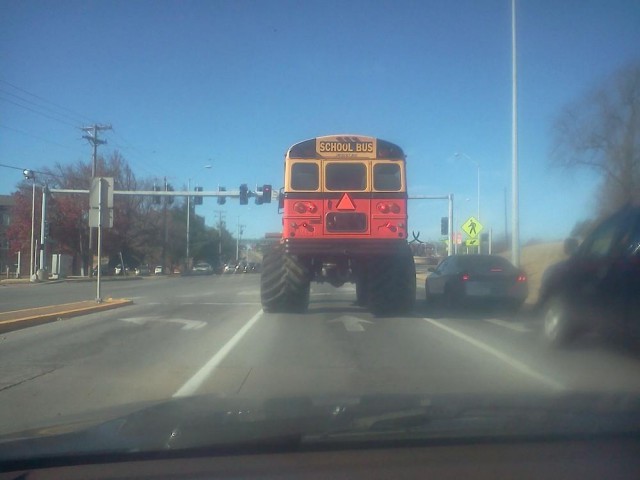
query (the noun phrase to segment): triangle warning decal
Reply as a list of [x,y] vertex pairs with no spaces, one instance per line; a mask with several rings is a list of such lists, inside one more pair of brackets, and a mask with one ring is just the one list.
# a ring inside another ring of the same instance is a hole
[[337,210],[355,210],[356,208],[353,202],[350,197],[347,193],[345,193],[340,200],[336,207]]

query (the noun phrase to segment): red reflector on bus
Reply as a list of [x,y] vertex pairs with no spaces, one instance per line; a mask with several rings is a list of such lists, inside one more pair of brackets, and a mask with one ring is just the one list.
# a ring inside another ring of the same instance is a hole
[[337,210],[355,210],[356,208],[352,200],[349,195],[345,193],[339,202],[336,207]]

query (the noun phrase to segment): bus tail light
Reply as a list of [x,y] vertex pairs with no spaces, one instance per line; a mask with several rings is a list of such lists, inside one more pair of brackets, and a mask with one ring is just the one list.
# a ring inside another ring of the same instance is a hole
[[377,210],[381,213],[385,214],[388,213],[392,213],[396,214],[400,213],[401,209],[399,205],[397,203],[393,202],[379,202],[376,206]]
[[312,214],[317,212],[317,208],[315,204],[311,202],[303,201],[305,202],[296,202],[293,207],[294,211],[300,214],[311,213],[313,213]]

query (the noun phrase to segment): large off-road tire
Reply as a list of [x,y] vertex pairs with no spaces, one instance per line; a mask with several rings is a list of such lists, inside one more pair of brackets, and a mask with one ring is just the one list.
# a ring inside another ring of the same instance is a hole
[[261,301],[264,312],[304,312],[309,307],[310,273],[306,263],[296,256],[284,253],[280,247],[275,247],[264,255],[261,276]]
[[565,346],[575,339],[579,332],[576,322],[566,301],[561,296],[556,296],[549,299],[545,304],[543,316],[543,339],[549,346],[556,347],[560,347]]
[[372,260],[369,266],[368,274],[369,292],[369,305],[372,312],[377,315],[404,314],[411,312],[414,308],[416,291],[416,277],[414,259],[408,247],[406,251],[397,255],[380,257]]

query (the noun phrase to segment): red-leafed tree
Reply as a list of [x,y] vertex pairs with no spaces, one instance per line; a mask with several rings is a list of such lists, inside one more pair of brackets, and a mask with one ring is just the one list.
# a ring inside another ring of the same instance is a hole
[[[114,201],[114,228],[103,229],[103,255],[114,259],[122,253],[128,264],[140,262],[157,251],[161,228],[160,214],[153,208],[151,199],[133,196],[115,196]],[[74,259],[74,271],[78,274],[82,263],[87,269],[90,259],[88,219],[89,201],[87,194],[54,194],[48,197],[47,217],[50,227],[49,244],[51,252],[70,254]],[[15,203],[12,213],[12,224],[7,232],[12,252],[22,251],[28,260],[31,229],[31,184],[22,181],[14,195]],[[86,190],[91,186],[91,165],[85,161],[67,165],[57,164],[50,168],[44,168],[37,178],[38,184],[46,183],[49,188],[79,189]],[[98,158],[96,175],[114,178],[114,189],[119,190],[135,190],[141,187],[148,188],[151,182],[139,182],[124,158],[116,151],[108,159]],[[36,199],[36,238],[39,238],[41,190],[37,190]]]

